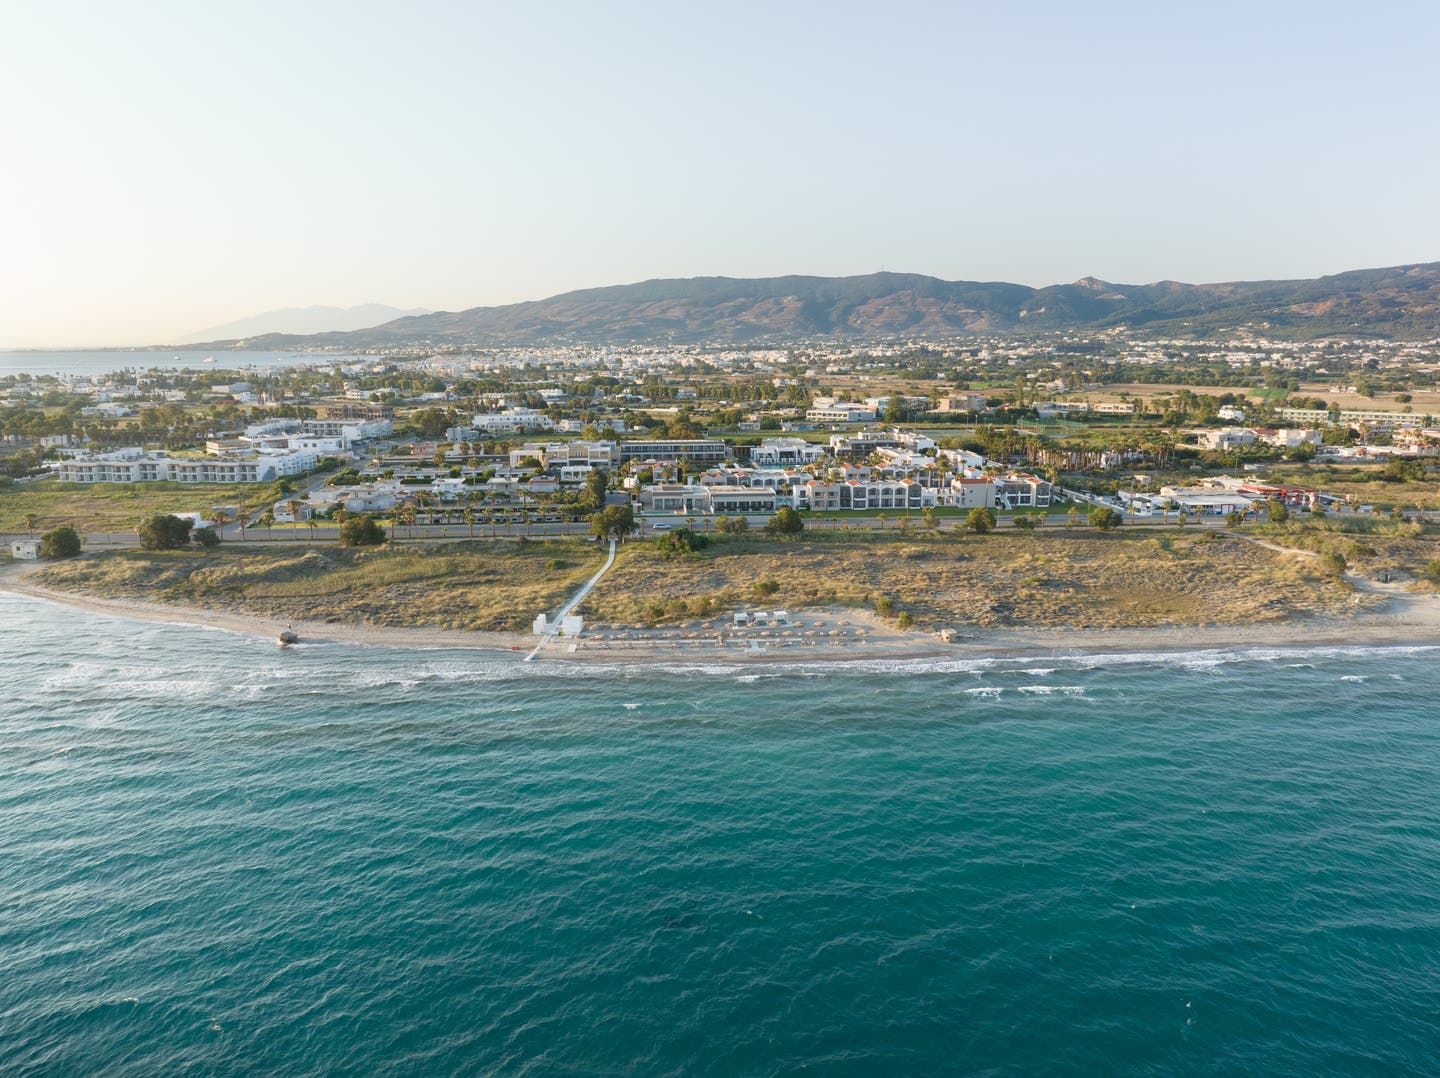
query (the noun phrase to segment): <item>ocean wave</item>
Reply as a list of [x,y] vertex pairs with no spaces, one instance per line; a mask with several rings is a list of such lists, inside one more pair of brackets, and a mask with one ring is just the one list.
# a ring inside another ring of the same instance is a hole
[[[1397,657],[1440,653],[1440,645],[1373,645],[1240,646],[1199,650],[1156,650],[1054,653],[1044,656],[1047,666],[1035,667],[1035,655],[994,655],[959,657],[889,658],[858,658],[839,661],[781,660],[765,664],[776,675],[915,674],[1013,674],[1043,677],[1058,673],[1131,667],[1167,667],[1204,672],[1228,665],[1251,663],[1276,664],[1390,656]],[[577,677],[627,675],[734,678],[755,673],[753,664],[729,662],[703,663],[569,662],[554,660],[541,664],[525,664],[520,675]]]

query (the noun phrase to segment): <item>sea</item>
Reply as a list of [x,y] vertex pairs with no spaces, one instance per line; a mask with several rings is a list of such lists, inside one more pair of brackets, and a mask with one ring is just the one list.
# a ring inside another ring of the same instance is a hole
[[7,1075],[435,1075],[1436,1074],[1440,1065],[1440,648],[1314,647],[794,665],[522,664],[491,652],[316,644],[281,650],[270,640],[215,629],[102,616],[22,597],[0,596],[0,1073]]
[[173,370],[252,370],[356,361],[356,356],[330,353],[259,351],[219,351],[110,349],[93,351],[0,351],[0,377],[19,374],[70,376],[102,375],[122,371],[142,372],[150,369]]

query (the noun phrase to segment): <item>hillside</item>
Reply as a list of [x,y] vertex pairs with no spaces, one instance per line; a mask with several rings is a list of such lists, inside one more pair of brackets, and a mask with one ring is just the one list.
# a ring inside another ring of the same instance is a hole
[[289,348],[327,345],[356,348],[423,343],[493,345],[578,342],[605,343],[673,342],[756,343],[813,337],[953,336],[968,333],[1004,333],[1128,326],[1184,335],[1247,327],[1276,336],[1307,337],[1334,335],[1423,338],[1440,336],[1440,262],[1351,272],[1307,280],[1191,284],[1169,281],[1143,285],[1114,284],[1093,278],[1037,289],[1012,283],[948,281],[921,275],[885,273],[839,278],[796,276],[760,279],[706,278],[660,280],[576,291],[537,301],[400,318],[366,330],[315,335],[251,337],[246,343],[251,348]]

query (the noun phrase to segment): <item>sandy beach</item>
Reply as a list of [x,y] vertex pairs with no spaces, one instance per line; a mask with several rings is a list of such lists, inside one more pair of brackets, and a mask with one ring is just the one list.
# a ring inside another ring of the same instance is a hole
[[[540,649],[535,659],[604,662],[798,662],[1046,654],[1330,645],[1440,644],[1440,597],[1361,579],[1356,588],[1382,599],[1347,617],[1317,617],[1248,624],[1175,625],[1095,630],[1042,629],[959,629],[948,641],[933,633],[900,630],[866,609],[810,609],[793,611],[787,623],[737,628],[718,618],[704,627],[590,628],[575,639],[555,638]],[[366,646],[478,649],[510,655],[519,661],[535,649],[539,638],[520,634],[338,624],[316,621],[281,622],[273,618],[129,599],[111,599],[43,587],[26,580],[37,564],[12,564],[0,570],[0,590],[99,614],[161,622],[202,625],[273,639],[288,627],[304,641]]]

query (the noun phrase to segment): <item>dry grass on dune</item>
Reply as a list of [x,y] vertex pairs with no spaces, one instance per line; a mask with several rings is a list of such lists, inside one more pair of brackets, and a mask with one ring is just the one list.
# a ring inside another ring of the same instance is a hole
[[1265,541],[1315,553],[1335,553],[1344,558],[1350,570],[1373,578],[1387,576],[1418,591],[1437,591],[1435,578],[1427,572],[1429,566],[1440,560],[1440,535],[1434,527],[1424,528],[1418,522],[1379,518],[1353,517],[1330,517],[1326,518],[1301,518],[1277,525],[1267,525],[1255,530]]
[[[903,611],[920,629],[945,626],[1106,628],[1248,623],[1342,610],[1356,601],[1349,585],[1326,577],[1318,560],[1264,549],[1235,536],[1193,530],[1101,533],[1054,530],[1029,534],[916,536],[830,533],[785,542],[755,536],[717,539],[701,553],[667,558],[650,542],[630,542],[582,608],[594,625],[681,622],[747,608],[885,607],[897,619]],[[373,626],[526,632],[536,613],[555,610],[598,568],[604,549],[576,539],[543,543],[480,542],[357,551],[329,547],[165,552],[109,552],[46,567],[33,578],[43,586],[271,617]]]
[[673,621],[756,605],[797,609],[820,606],[868,606],[889,599],[896,613],[907,611],[918,626],[964,625],[1094,628],[1253,622],[1338,610],[1353,599],[1346,585],[1325,579],[1314,561],[1271,552],[1240,539],[1192,530],[1166,533],[1004,534],[912,538],[868,536],[862,541],[816,536],[786,543],[760,539],[717,542],[698,554],[667,560],[647,545],[632,544],[584,605],[601,622],[633,624]]
[[460,543],[437,547],[408,547],[362,551],[334,548],[247,551],[223,547],[213,551],[113,552],[47,567],[33,578],[37,584],[109,597],[142,599],[292,620],[393,627],[411,626],[478,631],[527,631],[536,613],[555,609],[598,568],[601,553],[592,545],[571,541],[547,543]]

